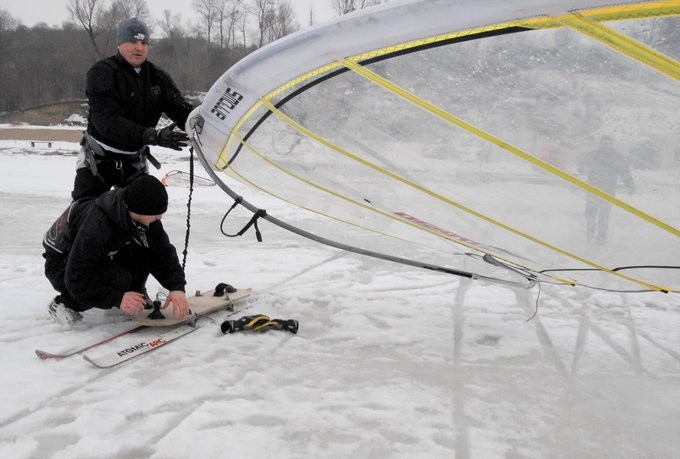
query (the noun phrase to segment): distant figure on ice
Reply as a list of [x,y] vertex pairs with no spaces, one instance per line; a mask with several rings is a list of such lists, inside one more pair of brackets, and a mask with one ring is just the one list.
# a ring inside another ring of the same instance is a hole
[[176,252],[161,223],[162,215],[167,211],[168,196],[164,185],[155,177],[145,174],[136,179],[127,187],[109,191],[96,198],[85,198],[73,202],[48,230],[43,239],[46,277],[59,293],[48,305],[49,314],[59,323],[71,326],[82,317],[80,312],[93,308],[108,309],[115,307],[131,315],[143,310],[147,302],[145,283],[151,273],[169,293],[163,307],[172,303],[175,317],[183,317],[189,311],[185,291],[185,276]]
[[[634,193],[634,184],[627,161],[622,155],[615,151],[612,139],[608,136],[603,136],[597,149],[585,155],[581,160],[578,166],[578,171],[586,176],[586,181],[590,184],[613,196],[615,195],[619,179],[623,184],[627,193]],[[603,243],[606,238],[607,234],[612,204],[588,192],[586,199],[586,206],[585,213],[587,237],[589,242],[594,241],[599,244]]]
[[[140,174],[148,173],[147,159],[159,168],[158,162],[150,154],[149,145],[157,145],[180,151],[189,137],[183,132],[173,130],[176,124],[183,130],[193,106],[184,99],[169,74],[147,60],[149,49],[149,32],[146,24],[136,17],[122,21],[118,26],[117,33],[118,51],[116,55],[100,60],[91,67],[87,73],[86,90],[89,104],[88,127],[81,144],[72,196],[74,200],[87,196],[96,197],[116,186],[124,186]],[[160,130],[155,130],[162,113],[166,114],[174,123]]]

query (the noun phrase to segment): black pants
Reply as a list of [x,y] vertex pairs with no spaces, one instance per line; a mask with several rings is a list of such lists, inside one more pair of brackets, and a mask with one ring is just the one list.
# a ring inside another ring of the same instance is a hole
[[[97,267],[101,272],[101,278],[105,283],[94,288],[106,289],[111,288],[122,292],[133,291],[141,293],[146,293],[145,285],[149,275],[149,268],[145,257],[137,250],[129,250],[115,255],[112,260],[106,262]],[[65,280],[67,257],[62,255],[43,254],[45,261],[45,274],[53,287],[60,295],[63,303],[72,310],[81,312],[93,308],[110,309],[121,305],[97,304],[81,304],[67,288]]]
[[124,159],[110,160],[103,160],[97,161],[97,176],[93,175],[90,167],[81,167],[77,169],[72,194],[72,199],[75,200],[85,197],[97,197],[105,192],[110,190],[113,186],[122,187],[126,186],[133,180],[143,173],[148,173],[148,169],[145,162],[141,163],[139,157],[133,157]]

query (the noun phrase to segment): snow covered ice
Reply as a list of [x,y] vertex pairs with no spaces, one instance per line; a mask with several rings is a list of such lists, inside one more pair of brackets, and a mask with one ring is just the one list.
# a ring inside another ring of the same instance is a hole
[[[677,295],[608,293],[562,287],[543,287],[533,319],[538,290],[523,291],[464,280],[350,254],[316,244],[262,222],[263,243],[257,243],[253,231],[239,238],[225,238],[219,231],[220,220],[232,201],[217,187],[196,187],[193,198],[187,266],[188,292],[210,289],[221,281],[255,290],[246,312],[300,320],[299,335],[283,333],[221,335],[219,326],[225,314],[202,320],[198,331],[147,355],[110,370],[95,369],[78,355],[61,361],[40,361],[33,350],[61,351],[94,341],[127,327],[126,318],[114,312],[88,311],[75,331],[66,330],[50,320],[45,307],[55,293],[43,275],[41,239],[45,230],[68,204],[78,144],[55,142],[51,148],[20,141],[0,141],[0,279],[4,302],[0,317],[2,356],[0,363],[0,456],[6,458],[219,458],[375,458],[673,458],[680,448],[680,314]],[[188,188],[170,187],[171,206],[163,221],[182,257]],[[234,183],[235,188],[282,220],[295,221],[295,210]],[[164,165],[158,177],[173,169],[188,171],[188,153],[153,149]],[[88,351],[89,355],[105,354],[154,333],[146,330]],[[251,216],[241,209],[226,221],[227,229],[238,230]],[[197,175],[206,175],[197,163]]]

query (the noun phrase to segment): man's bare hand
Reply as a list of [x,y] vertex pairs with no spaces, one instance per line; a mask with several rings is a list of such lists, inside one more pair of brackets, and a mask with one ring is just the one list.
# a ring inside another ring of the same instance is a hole
[[145,308],[146,302],[144,295],[138,292],[132,291],[127,291],[123,296],[123,298],[119,307],[122,311],[130,315],[134,315],[141,311]]
[[170,303],[172,303],[173,309],[173,315],[178,318],[182,318],[186,316],[189,310],[189,305],[187,301],[185,293],[182,291],[170,291],[167,296],[166,300],[162,308],[167,308]]

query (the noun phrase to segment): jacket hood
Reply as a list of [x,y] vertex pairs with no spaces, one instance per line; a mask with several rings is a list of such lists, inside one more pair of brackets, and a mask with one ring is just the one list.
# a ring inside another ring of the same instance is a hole
[[120,188],[106,192],[95,199],[95,206],[101,210],[109,219],[118,230],[124,233],[130,233],[132,224],[124,199],[124,189]]

